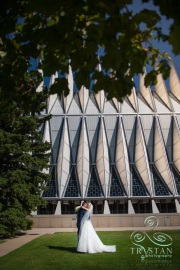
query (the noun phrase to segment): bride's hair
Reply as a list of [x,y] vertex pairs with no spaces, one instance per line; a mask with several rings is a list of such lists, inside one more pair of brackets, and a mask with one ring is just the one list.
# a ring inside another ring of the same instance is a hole
[[88,203],[85,201],[83,201],[81,205],[83,206]]

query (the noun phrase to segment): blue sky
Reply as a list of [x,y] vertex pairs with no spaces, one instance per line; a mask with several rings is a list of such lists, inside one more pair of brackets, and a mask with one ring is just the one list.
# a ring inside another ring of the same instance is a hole
[[[159,41],[153,41],[152,43],[155,47],[160,49],[161,52],[166,51],[169,55],[173,61],[174,64],[179,77],[180,79],[180,55],[177,56],[173,54],[172,50],[172,46],[167,42],[161,42],[163,41],[157,42]],[[145,8],[155,10],[159,13],[160,16],[159,8],[154,6],[152,2],[152,1],[148,3],[142,3],[142,1],[140,0],[134,0],[133,3],[133,5],[129,5],[130,10],[133,10],[134,12],[135,13]],[[172,21],[165,18],[165,16],[161,16],[162,18],[158,26],[162,26],[160,27],[162,28],[164,33],[168,34],[169,32],[169,28]],[[136,90],[138,90],[139,86],[139,81],[138,76],[134,79],[136,86]],[[49,79],[46,78],[45,82],[46,80],[47,86],[49,83]],[[167,88],[168,86],[168,79],[166,82]],[[153,90],[153,87],[152,88]]]
[[[173,54],[172,50],[172,46],[167,42],[162,42],[154,41],[153,44],[156,48],[158,48],[162,51],[166,51],[172,59],[176,69],[179,77],[180,79],[180,55],[177,56]],[[152,1],[151,1],[148,3],[142,3],[142,1],[140,0],[134,0],[133,3],[133,5],[130,5],[130,6],[135,13],[145,8],[156,10],[159,14],[160,15],[159,9],[158,7],[153,5]],[[165,16],[161,16],[162,18],[162,19],[159,25],[160,26],[162,27],[164,33],[168,34],[169,32],[169,28],[172,21],[173,20],[167,20]]]

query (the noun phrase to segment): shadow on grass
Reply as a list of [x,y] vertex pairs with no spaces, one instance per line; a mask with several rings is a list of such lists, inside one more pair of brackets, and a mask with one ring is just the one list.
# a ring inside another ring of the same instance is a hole
[[62,251],[67,251],[73,253],[77,253],[76,247],[71,247],[57,246],[48,246],[49,249],[54,249]]
[[41,235],[38,233],[28,233],[28,235]]

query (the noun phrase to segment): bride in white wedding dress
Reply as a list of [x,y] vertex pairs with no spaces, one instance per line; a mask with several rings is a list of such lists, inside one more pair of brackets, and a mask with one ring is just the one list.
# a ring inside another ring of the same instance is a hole
[[91,222],[91,216],[93,211],[93,207],[92,204],[88,204],[87,210],[82,219],[80,229],[79,235],[79,239],[77,249],[78,252],[89,253],[109,252],[115,252],[116,250],[116,246],[110,246],[104,245],[96,233]]

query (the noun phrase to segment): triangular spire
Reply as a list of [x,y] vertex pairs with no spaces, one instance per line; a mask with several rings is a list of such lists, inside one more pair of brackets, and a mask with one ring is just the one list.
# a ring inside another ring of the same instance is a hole
[[173,138],[173,132],[172,128],[173,124],[173,119],[171,115],[159,115],[159,119],[161,127],[162,134],[166,150],[166,151],[168,158],[169,162],[172,162],[172,150],[173,150],[172,146]]
[[90,172],[90,168],[89,163],[90,165],[89,154],[89,148],[87,134],[85,123],[85,120],[83,119],[80,138],[79,142],[79,146],[77,158],[77,170],[79,181],[82,197],[83,198],[84,198],[86,189],[87,189],[89,173]]
[[105,134],[104,125],[104,124],[101,118],[100,126],[98,142],[97,151],[96,163],[97,169],[102,187],[104,192],[105,196],[106,197],[108,193],[108,189],[110,176],[109,159],[108,148]]
[[[62,98],[59,98],[58,95],[52,95],[52,97],[51,102],[53,103],[49,112],[50,113],[53,115],[60,115],[64,113],[63,107],[63,103]],[[54,104],[53,102],[54,100]],[[55,98],[57,99],[54,99]]]
[[178,75],[174,66],[173,62],[171,60],[170,64],[171,68],[170,73],[170,81],[169,79],[170,85],[170,90],[179,101],[180,99],[180,83]]
[[148,103],[140,92],[138,92],[137,95],[137,101],[138,105],[139,113],[151,113],[152,115],[152,111],[153,112],[151,107],[150,107]]
[[149,87],[145,87],[144,82],[144,81],[146,74],[146,70],[144,70],[144,74],[140,74],[140,91],[142,95],[149,105],[153,111],[155,111],[154,102],[153,104],[153,99],[150,88]]
[[78,93],[75,93],[71,103],[69,107],[68,114],[72,114],[74,115],[78,114],[78,115],[82,113],[81,108],[80,102],[79,99]]
[[89,148],[91,160],[91,163],[95,163],[96,161],[97,144],[98,140],[99,126],[100,121],[100,117],[97,115],[92,115],[90,116],[86,116],[87,133],[88,137],[89,144]]
[[121,105],[121,113],[135,113],[135,111],[132,105],[127,97],[124,97],[123,102]]
[[130,171],[128,155],[127,147],[124,132],[122,125],[121,118],[119,120],[119,124],[117,137],[116,156],[115,160],[116,166],[116,167],[121,178],[122,182],[127,194],[128,194],[129,197],[130,191]]
[[146,151],[145,143],[144,142],[143,135],[141,127],[139,117],[137,120],[136,133],[135,152],[135,163],[138,170],[141,176],[143,182],[147,189],[150,194],[151,192],[150,173],[150,172],[148,169],[148,159]]
[[66,185],[66,181],[67,183],[70,167],[70,151],[69,138],[69,134],[68,132],[66,119],[65,118],[64,124],[62,137],[60,143],[58,158],[57,163],[58,184],[58,186],[60,197],[61,198],[64,193],[64,189]]
[[128,96],[127,97],[129,100],[134,110],[137,111],[137,104],[136,97],[135,88],[133,87],[132,91],[131,89],[131,94]]
[[171,178],[170,171],[166,154],[165,153],[165,148],[161,132],[161,128],[160,130],[158,119],[156,119],[155,131],[154,144],[154,162],[156,167],[164,180],[172,193],[173,193],[173,190]]
[[120,102],[118,102],[117,98],[113,97],[112,100],[113,101],[116,108],[119,113],[120,110]]
[[97,95],[96,93],[95,96],[96,100],[98,105],[101,112],[103,112],[104,108],[105,99],[105,95],[104,90],[100,90],[102,91],[98,91]]
[[116,144],[117,136],[118,126],[119,118],[115,115],[105,115],[104,117],[106,130],[108,145],[108,146],[110,150],[109,152],[111,163],[113,163],[115,162]]
[[57,158],[59,149],[59,146],[61,138],[61,133],[64,121],[62,116],[60,117],[53,117],[50,119],[51,135],[52,152],[52,155],[53,163],[55,163],[57,162]]
[[117,113],[117,109],[116,109],[112,100],[108,100],[110,101],[106,100],[104,106],[104,112],[105,114],[108,113],[106,114],[111,113],[109,114],[113,113]]
[[154,129],[155,117],[154,119],[153,115],[141,115],[141,121],[143,128],[143,132],[146,145],[147,152],[148,154],[149,162],[153,162],[154,161],[153,157],[154,151],[153,147],[154,143],[154,135],[155,131]]
[[83,113],[85,113],[86,107],[88,102],[89,96],[89,90],[84,86],[82,86],[79,92],[79,97]]
[[73,97],[73,86],[74,82],[73,77],[71,66],[69,66],[69,71],[67,75],[68,85],[69,89],[69,93],[67,97],[64,97],[64,108],[66,113],[67,113],[71,102]]
[[69,137],[71,152],[71,161],[72,163],[76,163],[78,147],[80,134],[81,126],[82,122],[82,118],[78,115],[79,116],[75,115],[76,116],[69,116],[68,119],[68,125]]
[[94,93],[91,93],[89,97],[88,103],[87,106],[86,113],[96,114],[100,112],[99,111],[96,100],[94,96]]
[[172,107],[171,104],[167,91],[164,80],[163,79],[162,74],[158,74],[157,79],[157,84],[155,86],[155,91],[161,99],[166,105],[169,109],[170,110],[172,111]]
[[136,120],[137,120],[135,116],[133,115],[125,115],[123,118],[124,129],[125,131],[126,138],[128,150],[130,161],[130,162],[134,162],[135,145],[136,131]]
[[[54,95],[50,95],[48,101],[48,106],[47,104],[48,109],[48,113],[50,113],[50,111],[51,111],[54,104],[57,99],[57,94],[52,94]],[[50,86],[54,84],[56,78],[58,78],[58,73],[56,72],[55,74],[51,75],[49,86],[50,89]]]

